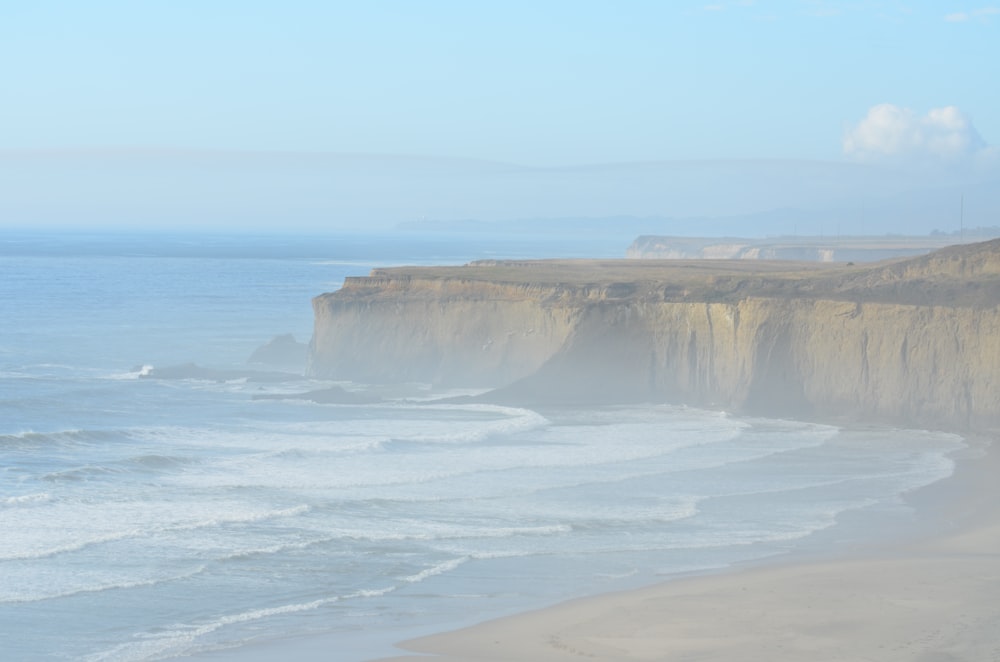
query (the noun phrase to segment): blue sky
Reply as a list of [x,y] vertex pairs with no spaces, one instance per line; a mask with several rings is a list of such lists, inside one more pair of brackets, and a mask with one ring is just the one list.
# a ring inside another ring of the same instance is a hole
[[997,163],[1000,128],[1000,4],[989,1],[715,1],[385,2],[176,0],[59,2],[0,2],[0,55],[4,100],[0,107],[0,152],[11,155],[132,149],[185,151],[302,152],[425,156],[483,160],[537,167],[680,160],[770,159],[878,163],[925,161],[950,167]]

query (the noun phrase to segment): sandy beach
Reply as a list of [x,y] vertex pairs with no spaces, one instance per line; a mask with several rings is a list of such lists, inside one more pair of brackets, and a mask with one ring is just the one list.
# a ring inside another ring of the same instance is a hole
[[542,662],[584,659],[599,660],[767,661],[778,662],[870,660],[940,662],[1000,660],[1000,512],[995,505],[1000,501],[1000,457],[996,443],[978,440],[962,453],[952,477],[909,495],[915,510],[914,527],[891,540],[845,551],[834,557],[811,558],[793,557],[711,575],[680,579],[643,589],[577,600],[546,609],[496,620],[465,629],[403,642],[399,647],[420,655],[395,657],[383,662],[532,660]]

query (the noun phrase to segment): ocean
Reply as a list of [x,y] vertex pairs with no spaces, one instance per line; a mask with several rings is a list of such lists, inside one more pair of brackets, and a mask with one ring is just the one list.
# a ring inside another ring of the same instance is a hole
[[[345,277],[392,264],[453,264],[481,258],[614,257],[625,250],[606,241],[351,235],[321,237],[43,233],[5,231],[0,236],[0,653],[3,660],[145,661],[217,654],[322,634],[327,659],[357,660],[391,654],[393,642],[575,597],[636,586],[808,548],[850,515],[905,521],[913,515],[901,495],[950,475],[960,437],[926,430],[848,429],[808,422],[752,418],[664,404],[536,410],[434,402],[447,394],[425,384],[372,385],[313,380],[297,374],[263,382],[248,377],[153,379],[156,369],[192,363],[217,370],[245,370],[252,351],[280,334],[308,342],[312,325],[311,297],[338,288]],[[337,405],[253,397],[291,394],[335,385],[387,397],[377,404]]]

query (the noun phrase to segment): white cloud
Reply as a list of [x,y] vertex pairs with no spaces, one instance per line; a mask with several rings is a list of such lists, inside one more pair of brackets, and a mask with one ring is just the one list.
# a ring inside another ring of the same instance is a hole
[[843,141],[843,150],[846,155],[863,161],[956,162],[979,158],[994,151],[987,147],[970,120],[961,110],[954,106],[934,109],[922,116],[909,109],[886,103],[872,107],[861,121],[846,132]]
[[952,13],[945,16],[945,20],[949,22],[966,22],[973,19],[978,19],[982,21],[988,20],[989,16],[1000,14],[1000,8],[991,6],[977,9],[970,11],[965,11]]

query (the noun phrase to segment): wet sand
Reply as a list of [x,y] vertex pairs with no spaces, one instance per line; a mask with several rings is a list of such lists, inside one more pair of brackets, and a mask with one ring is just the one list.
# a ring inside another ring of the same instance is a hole
[[1000,661],[1000,444],[979,440],[962,453],[953,476],[910,495],[917,526],[894,540],[844,552],[837,558],[794,557],[705,576],[680,579],[647,588],[568,602],[554,607],[504,618],[456,631],[403,642],[399,647],[417,654],[390,658],[394,662],[478,662],[512,660],[547,662],[574,660],[766,661],[771,662],[873,661],[968,662]]

